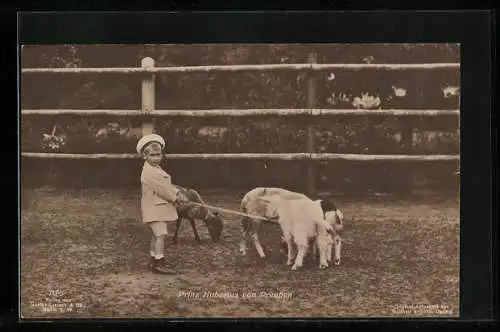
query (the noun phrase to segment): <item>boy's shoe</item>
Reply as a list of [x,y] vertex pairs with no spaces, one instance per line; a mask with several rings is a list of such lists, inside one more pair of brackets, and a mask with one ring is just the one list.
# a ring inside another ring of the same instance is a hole
[[164,257],[160,259],[153,259],[151,265],[151,270],[156,273],[170,275],[176,274],[176,271],[166,266],[166,261]]

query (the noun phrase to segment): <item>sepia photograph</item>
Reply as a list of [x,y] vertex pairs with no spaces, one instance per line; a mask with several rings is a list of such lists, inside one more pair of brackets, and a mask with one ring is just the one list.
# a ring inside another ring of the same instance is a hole
[[19,304],[21,319],[60,318],[254,318],[311,317],[348,318],[459,317],[460,279],[460,44],[352,44],[19,44],[19,133],[20,137]]

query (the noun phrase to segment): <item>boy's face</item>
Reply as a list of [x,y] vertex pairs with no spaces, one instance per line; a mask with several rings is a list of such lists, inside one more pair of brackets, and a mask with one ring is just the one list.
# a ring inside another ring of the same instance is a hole
[[144,159],[151,165],[155,167],[160,165],[160,161],[161,162],[163,157],[161,145],[158,143],[154,142],[150,144],[144,149],[143,155]]

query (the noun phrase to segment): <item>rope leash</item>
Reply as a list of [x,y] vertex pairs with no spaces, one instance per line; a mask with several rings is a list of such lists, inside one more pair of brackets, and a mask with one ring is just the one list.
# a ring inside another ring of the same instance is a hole
[[[209,209],[227,213],[237,215],[244,217],[247,217],[269,222],[276,223],[276,221],[271,219],[256,215],[247,214],[239,211],[228,209],[223,208],[207,204],[205,204],[194,202],[189,202],[188,205],[194,205],[207,208]],[[343,219],[343,213],[339,210],[337,210],[337,215],[342,221]]]
[[[194,205],[214,210],[231,214],[238,215],[244,217],[248,217],[268,222],[275,223],[277,222],[261,216],[247,214],[245,213],[234,210],[227,209],[214,206],[208,204],[204,204],[195,202],[190,202],[189,205]],[[343,213],[339,211],[341,210],[337,210],[337,216],[342,220],[343,218]],[[333,236],[335,235],[335,234],[328,232]]]
[[188,205],[194,205],[207,208],[209,209],[227,213],[237,215],[244,217],[247,217],[261,220],[270,222],[274,222],[272,220],[261,216],[253,215],[233,210],[223,208],[214,206],[208,204],[204,204],[195,202],[189,202]]

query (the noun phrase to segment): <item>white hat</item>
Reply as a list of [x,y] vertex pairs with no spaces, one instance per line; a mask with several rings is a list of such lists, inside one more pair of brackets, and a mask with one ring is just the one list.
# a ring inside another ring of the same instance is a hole
[[136,148],[136,150],[138,154],[142,154],[142,151],[145,145],[152,142],[156,142],[160,144],[163,150],[165,147],[165,143],[164,139],[160,136],[156,134],[149,134],[144,136],[138,141]]

